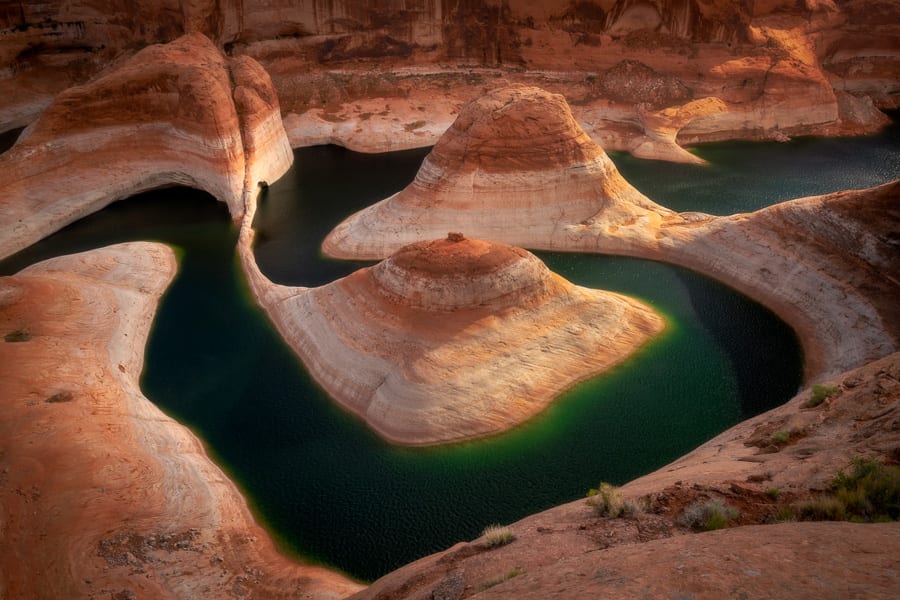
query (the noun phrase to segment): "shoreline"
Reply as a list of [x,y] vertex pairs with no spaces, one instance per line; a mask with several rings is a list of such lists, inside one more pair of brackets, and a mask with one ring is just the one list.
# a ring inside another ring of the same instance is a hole
[[[1,534],[9,551],[3,554],[3,589],[21,597],[88,597],[109,589],[163,598],[218,596],[240,590],[262,597],[281,597],[285,590],[300,587],[317,598],[337,599],[363,588],[331,570],[299,563],[283,556],[255,518],[235,483],[209,457],[201,440],[188,429],[167,416],[141,393],[138,381],[151,324],[159,299],[175,273],[175,255],[166,245],[133,242],[44,261],[6,279],[2,320],[27,333],[28,340],[0,345],[7,369],[17,368],[2,378],[6,405],[4,463],[8,465],[0,491],[7,524]],[[46,299],[35,311],[35,293]],[[65,367],[45,368],[47,362]]]

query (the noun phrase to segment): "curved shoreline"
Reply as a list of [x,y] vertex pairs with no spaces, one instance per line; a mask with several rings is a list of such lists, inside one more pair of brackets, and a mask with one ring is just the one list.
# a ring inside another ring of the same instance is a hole
[[0,488],[5,525],[0,587],[15,597],[86,597],[108,589],[164,598],[224,596],[238,589],[265,597],[281,597],[285,590],[299,587],[319,598],[337,599],[362,588],[327,569],[297,564],[279,554],[267,533],[257,524],[237,487],[208,457],[200,440],[182,425],[167,417],[141,393],[138,380],[142,369],[144,350],[158,301],[175,274],[176,262],[173,250],[160,244],[133,242],[44,261],[4,279],[0,317],[4,330],[22,331],[23,341],[0,343],[0,367],[6,418],[3,422],[3,484]]

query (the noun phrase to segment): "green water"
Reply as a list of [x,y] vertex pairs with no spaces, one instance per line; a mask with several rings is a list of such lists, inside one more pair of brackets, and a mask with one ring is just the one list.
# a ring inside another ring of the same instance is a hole
[[[636,259],[541,253],[550,267],[576,283],[619,291],[644,299],[668,318],[666,333],[612,373],[568,392],[538,418],[502,437],[443,448],[405,449],[388,446],[325,397],[248,297],[233,257],[235,233],[225,209],[203,193],[177,188],[140,195],[87,218],[0,264],[0,273],[9,273],[45,257],[129,239],[156,239],[182,248],[181,271],[163,301],[150,339],[142,385],[149,398],[202,436],[216,460],[237,480],[259,515],[287,549],[369,580],[417,557],[476,536],[488,522],[506,523],[579,496],[602,479],[618,484],[665,464],[738,421],[785,401],[800,385],[801,356],[792,332],[769,312],[715,282],[682,269]],[[265,193],[256,225],[261,237],[256,256],[265,272],[281,283],[312,285],[327,282],[359,266],[317,258],[318,244],[331,227],[352,211],[399,189],[413,177],[424,151],[364,157],[335,147],[297,150],[295,168]],[[715,165],[693,169],[653,198],[682,209],[712,212],[738,192],[746,201],[819,193],[822,179],[808,168],[786,193],[782,183],[763,176],[767,146],[774,152],[793,146],[722,144],[700,149],[717,156]],[[861,141],[848,159],[840,141],[798,141],[797,159],[862,175],[845,187],[862,187],[900,176],[897,160],[900,146],[894,133]],[[616,156],[628,176],[645,192],[668,176],[668,165]],[[791,161],[790,151],[778,160]]]

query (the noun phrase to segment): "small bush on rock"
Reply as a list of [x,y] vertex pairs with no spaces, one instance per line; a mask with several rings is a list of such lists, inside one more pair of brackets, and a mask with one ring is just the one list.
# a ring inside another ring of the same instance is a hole
[[727,527],[729,522],[738,517],[738,512],[718,498],[705,501],[697,501],[686,507],[678,523],[696,530],[709,531]]
[[490,548],[500,547],[509,544],[517,538],[508,526],[502,526],[498,524],[493,524],[488,526],[483,530],[482,535],[485,540],[485,544]]
[[826,399],[838,393],[839,388],[835,386],[827,386],[819,384],[812,385],[812,392],[810,397],[803,406],[806,408],[813,408],[818,406]]
[[616,487],[603,481],[596,489],[593,488],[588,491],[588,498],[587,503],[592,506],[599,516],[614,518],[632,516],[641,512],[641,508],[635,502],[625,499]]

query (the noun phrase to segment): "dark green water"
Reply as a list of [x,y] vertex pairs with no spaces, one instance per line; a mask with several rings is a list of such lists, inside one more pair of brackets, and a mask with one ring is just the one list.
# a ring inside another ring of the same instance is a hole
[[[147,194],[109,207],[0,264],[0,273],[9,273],[44,257],[130,239],[157,239],[180,247],[182,268],[161,306],[149,344],[142,385],[147,396],[203,437],[215,458],[240,483],[260,516],[288,549],[370,579],[422,555],[475,536],[490,522],[507,523],[544,508],[579,497],[601,479],[619,484],[676,458],[732,424],[786,400],[799,386],[800,353],[791,331],[767,311],[725,287],[683,269],[632,259],[562,254],[541,254],[549,266],[576,283],[624,292],[653,304],[669,320],[668,332],[612,373],[572,390],[538,418],[504,436],[442,449],[403,449],[387,446],[322,394],[247,295],[233,257],[235,233],[224,208],[200,192],[172,188]],[[367,157],[331,147],[298,150],[295,169],[266,192],[257,223],[261,239],[256,256],[267,275],[282,283],[310,285],[328,282],[359,265],[319,260],[317,247],[330,228],[349,213],[400,188],[413,177],[424,151]],[[735,180],[741,181],[741,194],[755,201],[772,193],[773,182],[759,175],[765,155],[758,147],[785,148],[777,144],[747,145],[750,165],[742,163],[742,145],[722,144],[700,150],[720,154],[717,164],[701,168],[654,198],[685,210],[717,211],[708,203],[731,197]],[[888,135],[861,141],[848,166],[838,143],[823,140],[818,159],[826,167],[864,173],[865,183],[841,183],[835,188],[871,185],[870,173],[886,169],[886,180],[900,176],[897,139]],[[668,165],[616,156],[616,162],[629,164],[627,176],[646,192]],[[820,178],[812,171],[806,183],[798,181],[791,196],[819,193]],[[816,141],[797,142],[803,162],[811,159]]]

